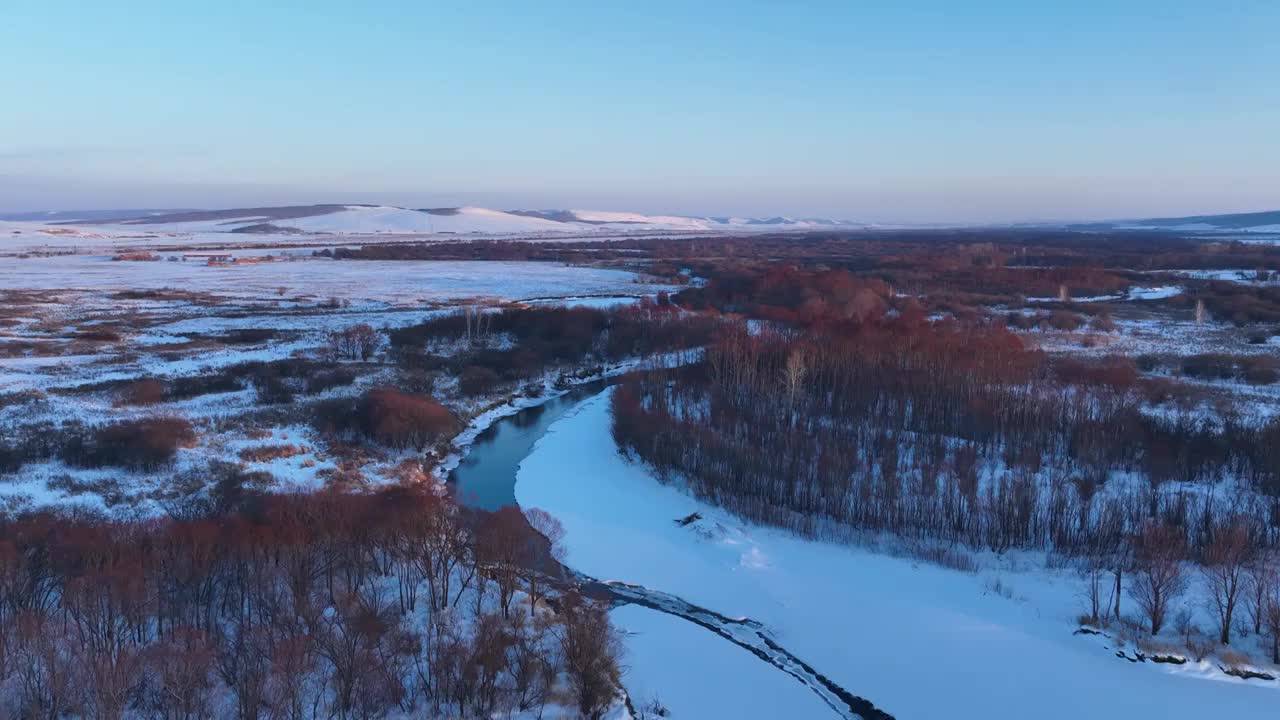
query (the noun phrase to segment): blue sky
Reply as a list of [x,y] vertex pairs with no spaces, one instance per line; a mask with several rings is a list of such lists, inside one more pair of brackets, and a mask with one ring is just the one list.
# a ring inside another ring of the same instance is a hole
[[195,2],[4,0],[0,41],[0,210],[348,201],[438,205],[469,203],[503,207],[583,207],[706,214],[826,215],[869,220],[928,221],[1111,217],[1280,208],[1280,2],[1144,0],[1053,2],[510,2]]

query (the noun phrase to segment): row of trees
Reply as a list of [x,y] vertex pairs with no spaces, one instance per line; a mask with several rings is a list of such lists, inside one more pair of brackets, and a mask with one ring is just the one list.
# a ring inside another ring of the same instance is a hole
[[429,386],[434,373],[458,377],[460,392],[466,396],[478,396],[540,378],[548,370],[583,367],[695,348],[708,343],[719,322],[715,318],[679,313],[663,297],[656,301],[646,299],[634,306],[608,310],[582,307],[509,308],[496,312],[462,312],[436,317],[415,325],[389,331],[389,344],[402,376],[415,385]]
[[517,510],[478,516],[427,490],[399,487],[371,495],[256,496],[236,515],[141,524],[111,523],[43,515],[0,522],[0,714],[10,717],[163,718],[376,718],[393,714],[481,717],[561,706],[597,718],[618,693],[618,640],[602,608],[571,593],[557,593],[554,613],[545,599],[547,579],[555,577],[555,523],[543,516],[544,534],[533,531]]
[[[1280,557],[1257,546],[1245,518],[1236,518],[1221,528],[1199,557],[1198,572],[1191,571],[1187,562],[1189,550],[1184,529],[1153,519],[1108,552],[1088,554],[1081,563],[1086,582],[1086,623],[1099,624],[1122,619],[1121,602],[1125,595],[1131,598],[1140,612],[1151,635],[1158,635],[1164,630],[1196,580],[1200,582],[1204,603],[1217,631],[1216,642],[1229,646],[1236,629],[1261,637],[1269,637],[1271,662],[1280,663]],[[1178,631],[1186,637],[1188,646],[1196,644],[1188,636],[1192,631],[1184,612]]]
[[[1155,419],[1138,412],[1135,394],[1140,382],[1131,368],[1105,363],[1092,367],[1057,367],[999,327],[924,322],[906,315],[874,323],[752,333],[740,328],[725,332],[707,349],[703,365],[669,373],[632,377],[613,396],[614,435],[620,447],[635,453],[663,473],[683,476],[697,495],[746,516],[813,535],[835,536],[848,527],[994,549],[1027,548],[1048,549],[1090,560],[1089,565],[1116,578],[1140,570],[1148,581],[1144,609],[1158,632],[1169,595],[1154,578],[1155,547],[1211,568],[1241,568],[1280,543],[1280,456],[1276,456],[1280,423],[1258,428],[1231,426],[1226,432],[1182,422]],[[1240,585],[1238,573],[1221,594],[1220,626],[1229,629]],[[1151,529],[1177,536],[1178,541],[1148,542]],[[1214,489],[1227,481],[1239,482],[1224,492]]]

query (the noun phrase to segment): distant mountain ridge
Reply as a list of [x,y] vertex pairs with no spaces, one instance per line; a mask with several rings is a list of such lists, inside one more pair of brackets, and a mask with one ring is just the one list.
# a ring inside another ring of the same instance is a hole
[[1152,230],[1213,233],[1232,232],[1280,233],[1280,210],[1258,212],[1154,218],[1071,224],[1065,226],[1070,229],[1087,231],[1108,230]]
[[748,217],[655,215],[627,212],[569,209],[535,210],[526,209],[505,211],[476,207],[415,208],[359,204],[318,204],[232,208],[211,210],[163,210],[23,213],[12,215],[0,215],[0,219],[49,224],[142,229],[159,232],[264,232],[353,234],[386,233],[459,234],[546,234],[653,231],[672,232],[711,232],[727,230],[758,230],[853,229],[869,227],[865,224],[828,218]]
[[868,223],[828,218],[774,216],[756,217],[674,215],[575,209],[528,209],[500,210],[471,206],[416,208],[381,205],[328,203],[212,209],[145,209],[0,213],[0,221],[51,227],[78,226],[113,233],[132,230],[161,233],[344,234],[555,235],[630,234],[648,232],[672,233],[765,232],[914,228],[1051,228],[1090,232],[1113,231],[1158,231],[1208,235],[1232,233],[1280,234],[1280,210],[1243,213],[1082,222],[1034,222],[986,225],[975,223],[908,225]]
[[130,218],[161,214],[169,214],[192,211],[188,209],[169,208],[163,209],[134,209],[91,210],[59,210],[0,213],[0,221],[26,222],[63,223],[78,222],[82,223],[101,222],[108,222],[115,218]]

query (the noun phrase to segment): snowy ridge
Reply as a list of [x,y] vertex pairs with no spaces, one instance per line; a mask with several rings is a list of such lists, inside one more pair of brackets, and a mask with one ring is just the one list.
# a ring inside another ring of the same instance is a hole
[[363,234],[401,234],[572,235],[647,231],[670,232],[770,231],[868,227],[844,220],[783,218],[697,217],[674,215],[652,215],[621,211],[577,210],[500,210],[480,207],[408,208],[395,206],[326,204],[316,205],[239,208],[217,210],[149,211],[135,215],[123,210],[115,217],[107,210],[87,215],[55,212],[0,216],[0,231],[31,235],[41,233],[57,235],[138,233]]

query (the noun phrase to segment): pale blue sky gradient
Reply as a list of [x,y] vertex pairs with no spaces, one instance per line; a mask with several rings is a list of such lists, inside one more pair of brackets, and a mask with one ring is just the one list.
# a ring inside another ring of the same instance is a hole
[[1280,208],[1280,3],[1275,0],[1060,2],[511,2],[196,2],[0,0],[0,209],[235,205],[247,202],[387,202],[418,205],[481,204],[502,207],[590,207],[698,214],[826,215],[868,220],[949,221],[1114,217]]

